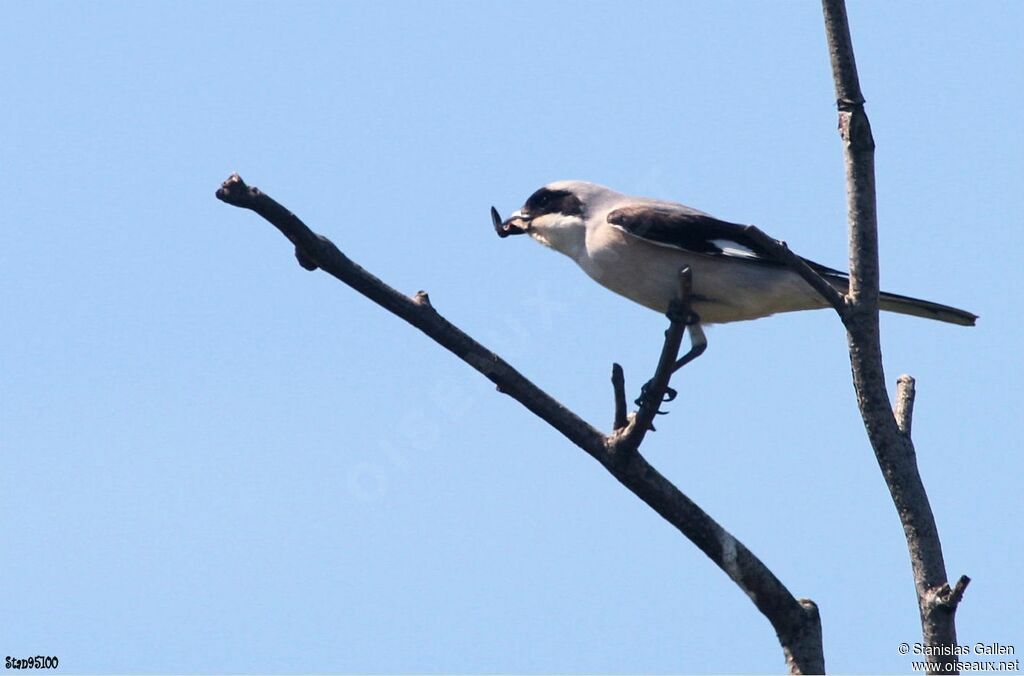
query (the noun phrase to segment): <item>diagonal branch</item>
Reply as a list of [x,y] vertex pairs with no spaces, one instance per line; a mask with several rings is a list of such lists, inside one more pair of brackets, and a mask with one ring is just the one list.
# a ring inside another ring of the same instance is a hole
[[794,598],[783,584],[757,557],[647,462],[639,452],[614,453],[612,440],[551,397],[491,351],[454,326],[434,309],[424,291],[411,298],[393,289],[346,257],[331,241],[313,232],[295,215],[256,188],[249,188],[236,173],[225,181],[215,195],[230,205],[255,211],[279,229],[295,245],[298,262],[309,271],[319,267],[415,327],[496,384],[500,391],[514,398],[603,465],[608,472],[702,550],[720,568],[743,590],[774,627],[792,674],[824,673],[820,618],[814,602]]
[[925,645],[934,650],[931,654],[953,655],[951,674],[957,672],[954,649],[956,645],[955,610],[969,579],[964,576],[954,592],[950,592],[939,536],[930,504],[917,467],[915,448],[909,432],[912,392],[908,383],[901,385],[899,404],[895,416],[887,393],[881,355],[878,317],[879,273],[873,139],[859,82],[844,0],[823,0],[823,11],[839,112],[839,130],[844,149],[850,243],[849,309],[842,317],[847,330],[854,385],[864,424],[905,533],[914,577]]

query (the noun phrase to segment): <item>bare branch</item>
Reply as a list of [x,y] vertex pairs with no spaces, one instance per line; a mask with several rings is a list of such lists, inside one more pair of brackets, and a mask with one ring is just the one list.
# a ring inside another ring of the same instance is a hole
[[[256,188],[249,188],[236,173],[225,181],[215,196],[229,204],[255,211],[279,229],[296,247],[297,260],[308,270],[319,267],[414,326],[496,384],[499,390],[515,399],[601,463],[608,472],[689,539],[723,570],[748,596],[775,629],[792,674],[824,673],[820,620],[816,607],[811,601],[795,599],[777,577],[742,544],[656,470],[638,451],[627,454],[611,450],[612,439],[602,434],[520,374],[506,362],[442,317],[434,308],[423,290],[410,299],[356,265],[327,239],[314,233],[296,216]],[[624,409],[624,387],[616,385],[616,398],[621,389]]]
[[862,417],[878,463],[904,528],[918,597],[924,642],[927,646],[951,648],[957,644],[953,607],[937,613],[931,600],[938,590],[949,588],[940,541],[931,507],[917,467],[915,450],[910,435],[912,397],[908,386],[902,388],[905,396],[895,415],[887,394],[881,356],[878,315],[879,275],[873,139],[858,78],[844,0],[823,0],[823,10],[839,112],[839,130],[844,149],[850,246],[849,309],[842,317],[847,330],[854,385]]

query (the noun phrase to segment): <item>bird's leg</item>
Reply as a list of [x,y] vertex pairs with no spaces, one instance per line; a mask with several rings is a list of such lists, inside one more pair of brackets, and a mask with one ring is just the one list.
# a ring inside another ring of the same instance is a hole
[[[666,314],[667,318],[674,324],[683,323],[688,328],[690,335],[691,347],[689,351],[675,362],[670,372],[674,373],[701,355],[707,347],[706,337],[701,327],[699,316],[689,309],[689,303],[681,299],[673,299]],[[676,390],[667,386],[661,403],[667,403],[673,401],[678,394]],[[646,395],[647,391],[653,383],[653,378],[642,386],[640,395],[635,402],[639,406]],[[658,410],[657,414],[662,415],[666,412]]]
[[698,357],[706,350],[707,344],[707,340],[704,332],[699,322],[699,316],[691,312],[688,323],[687,324],[690,335],[691,348],[684,356],[677,360],[673,368],[673,373]]

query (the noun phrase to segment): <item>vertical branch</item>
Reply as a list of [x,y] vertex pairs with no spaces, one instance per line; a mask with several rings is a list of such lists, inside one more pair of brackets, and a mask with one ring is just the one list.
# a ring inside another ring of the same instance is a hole
[[[910,434],[908,389],[904,385],[900,413],[906,433],[901,432],[887,394],[881,356],[878,315],[879,275],[874,158],[875,147],[858,78],[844,0],[822,0],[826,30],[839,112],[839,130],[844,149],[850,245],[850,266],[849,307],[842,319],[847,329],[853,379],[859,406],[869,438],[905,532],[918,598],[924,642],[927,646],[956,646],[954,613],[967,582],[958,583],[956,590],[950,590],[935,520],[917,467],[915,450]],[[959,673],[955,657],[950,660],[948,673]]]

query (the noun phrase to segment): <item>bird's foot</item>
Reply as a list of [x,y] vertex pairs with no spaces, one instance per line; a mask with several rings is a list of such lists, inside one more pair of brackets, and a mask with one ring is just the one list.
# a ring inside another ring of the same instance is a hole
[[[668,403],[674,400],[677,396],[677,391],[670,387],[666,387],[662,400],[658,404],[658,410],[656,410],[656,415],[664,415],[668,413],[667,411],[660,411],[660,403]],[[634,403],[638,406],[642,406],[647,396],[648,391],[653,384],[653,380],[650,380],[642,386],[640,394]]]

